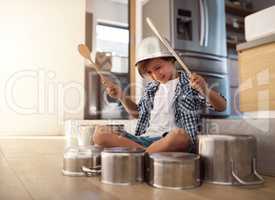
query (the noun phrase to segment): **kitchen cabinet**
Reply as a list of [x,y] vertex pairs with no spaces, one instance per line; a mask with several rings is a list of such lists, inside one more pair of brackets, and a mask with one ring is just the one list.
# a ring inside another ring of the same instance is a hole
[[275,110],[275,103],[274,105],[275,97],[275,62],[274,58],[275,52],[275,34],[267,37],[249,42],[238,45],[237,48],[239,57],[240,79],[240,110],[243,112],[262,111],[266,111]]

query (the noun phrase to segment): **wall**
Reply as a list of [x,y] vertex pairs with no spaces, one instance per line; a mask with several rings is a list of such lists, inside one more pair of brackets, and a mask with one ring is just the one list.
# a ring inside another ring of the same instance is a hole
[[65,119],[83,119],[83,89],[84,65],[83,60],[79,55],[77,51],[77,45],[84,42],[85,0],[10,0],[8,1],[0,0],[0,53],[1,57],[0,62],[0,117],[1,121],[0,126],[0,135],[57,135],[62,133],[63,123]]

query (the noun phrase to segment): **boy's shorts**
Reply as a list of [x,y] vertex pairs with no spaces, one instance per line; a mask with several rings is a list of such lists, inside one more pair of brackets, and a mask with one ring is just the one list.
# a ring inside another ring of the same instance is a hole
[[[168,132],[163,134],[162,136],[136,136],[127,132],[123,130],[121,132],[123,137],[125,137],[141,145],[146,148],[150,146],[153,142],[157,141],[164,137],[168,134]],[[187,152],[194,153],[195,153],[195,147],[194,145],[190,145],[188,148]]]
[[127,138],[145,147],[149,147],[152,143],[161,139],[163,137],[161,136],[136,136],[125,131],[123,131],[122,135]]

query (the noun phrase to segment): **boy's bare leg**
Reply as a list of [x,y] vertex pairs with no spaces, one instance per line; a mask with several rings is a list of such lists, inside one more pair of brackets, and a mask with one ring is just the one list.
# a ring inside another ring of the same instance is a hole
[[115,147],[127,147],[140,148],[144,148],[143,146],[129,139],[122,136],[118,133],[113,131],[110,127],[106,126],[96,126],[95,131],[93,136],[93,140],[96,145],[98,145],[102,146],[106,148]]
[[149,146],[146,150],[147,153],[162,152],[173,152],[180,151],[182,152],[187,151],[188,148],[191,142],[190,140],[190,136],[183,130],[185,129],[177,128],[172,130],[165,136],[165,137],[155,142]]

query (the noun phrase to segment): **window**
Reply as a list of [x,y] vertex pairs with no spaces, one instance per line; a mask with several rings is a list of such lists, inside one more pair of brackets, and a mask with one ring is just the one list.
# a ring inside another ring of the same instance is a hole
[[129,63],[129,57],[128,59],[129,51],[129,33],[128,26],[120,26],[112,24],[102,23],[98,23],[96,27],[96,52],[110,52],[112,57],[112,65],[111,72],[120,73],[128,73]]

